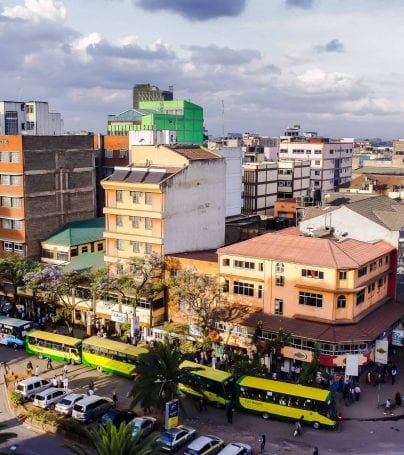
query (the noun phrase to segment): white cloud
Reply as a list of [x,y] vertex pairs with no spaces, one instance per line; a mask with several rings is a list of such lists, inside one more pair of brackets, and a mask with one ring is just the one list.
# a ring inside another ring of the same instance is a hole
[[72,45],[72,49],[77,55],[81,61],[85,63],[89,62],[92,58],[87,52],[87,47],[100,43],[102,38],[100,34],[96,32],[93,32],[88,35],[77,39],[73,41]]
[[297,82],[303,92],[314,94],[329,92],[341,92],[349,90],[349,91],[356,86],[359,82],[358,78],[348,73],[332,72],[325,72],[324,70],[317,68],[305,70],[305,72],[297,76]]
[[18,5],[11,7],[4,7],[2,15],[9,18],[28,20],[37,20],[44,19],[52,21],[63,21],[66,17],[66,9],[62,1],[58,0],[25,0],[25,5]]

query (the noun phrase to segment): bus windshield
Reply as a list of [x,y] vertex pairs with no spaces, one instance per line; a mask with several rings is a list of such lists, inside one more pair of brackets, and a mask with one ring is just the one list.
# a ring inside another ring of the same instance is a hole
[[4,317],[0,317],[0,344],[9,345],[20,346],[24,346],[24,338],[26,334],[32,327],[32,323],[29,321],[13,318]]

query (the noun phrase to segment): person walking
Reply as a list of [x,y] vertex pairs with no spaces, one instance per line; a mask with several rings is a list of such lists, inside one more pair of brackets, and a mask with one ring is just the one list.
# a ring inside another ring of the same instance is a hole
[[65,391],[68,389],[68,385],[69,381],[67,376],[66,375],[63,379],[63,387]]
[[49,357],[47,360],[47,370],[53,370],[52,359]]
[[231,399],[229,399],[226,405],[226,408],[227,422],[232,424],[233,422],[233,414],[234,410],[233,407],[233,403]]
[[391,403],[390,399],[387,399],[385,403],[385,407],[384,412],[385,416],[388,412],[389,413],[391,414]]
[[51,378],[51,382],[53,387],[57,387],[58,385],[56,374],[55,376]]
[[337,427],[339,433],[342,430],[343,418],[342,414],[340,413],[338,413],[337,420]]
[[265,449],[266,441],[266,436],[264,433],[261,437],[261,444],[260,448],[261,450],[261,454],[263,454]]
[[68,366],[66,363],[63,368],[63,377],[67,377],[68,373]]
[[27,375],[32,375],[33,367],[31,360],[29,360],[26,367],[27,371]]
[[35,376],[39,376],[41,373],[39,366],[37,365],[35,368],[34,374]]
[[319,455],[318,449],[316,446],[313,451],[313,455]]
[[296,421],[295,425],[294,436],[297,436],[301,437],[302,431],[302,423],[304,416],[301,416],[299,420],[297,421]]
[[359,401],[361,393],[361,390],[358,383],[354,388],[355,401]]
[[117,408],[117,405],[118,399],[116,391],[114,391],[112,395],[112,399],[114,404],[113,407],[116,408]]

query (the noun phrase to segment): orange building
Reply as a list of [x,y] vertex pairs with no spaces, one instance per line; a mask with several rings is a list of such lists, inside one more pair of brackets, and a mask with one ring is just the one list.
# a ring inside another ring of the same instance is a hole
[[271,233],[219,249],[219,271],[230,299],[250,304],[255,311],[242,322],[252,330],[259,320],[263,322],[264,331],[269,339],[281,330],[289,332],[292,336],[292,345],[282,349],[285,357],[310,361],[315,343],[319,343],[323,363],[330,366],[343,365],[346,353],[360,354],[359,364],[366,364],[371,358],[375,339],[399,320],[403,310],[395,302],[396,270],[396,249],[384,241],[370,243],[349,239],[338,242],[326,239],[298,236],[288,229],[288,233]]

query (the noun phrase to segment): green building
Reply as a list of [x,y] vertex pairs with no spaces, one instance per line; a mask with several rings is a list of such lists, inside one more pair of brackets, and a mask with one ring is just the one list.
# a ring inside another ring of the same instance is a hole
[[108,135],[127,135],[129,131],[140,130],[168,130],[176,132],[177,140],[177,144],[192,145],[203,145],[203,108],[188,101],[182,100],[175,100],[171,101],[139,101],[139,109],[131,109],[116,115],[108,115]]

